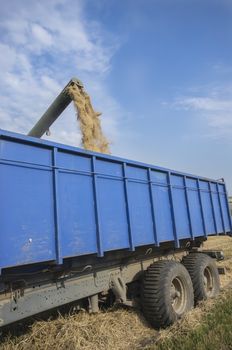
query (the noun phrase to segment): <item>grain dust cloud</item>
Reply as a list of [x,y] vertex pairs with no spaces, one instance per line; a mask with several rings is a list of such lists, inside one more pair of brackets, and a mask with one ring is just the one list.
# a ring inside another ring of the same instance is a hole
[[68,86],[68,92],[72,99],[77,113],[77,119],[79,122],[82,135],[82,145],[85,149],[102,153],[110,154],[109,143],[102,130],[100,117],[101,113],[94,111],[89,95],[84,91],[83,87],[75,85]]

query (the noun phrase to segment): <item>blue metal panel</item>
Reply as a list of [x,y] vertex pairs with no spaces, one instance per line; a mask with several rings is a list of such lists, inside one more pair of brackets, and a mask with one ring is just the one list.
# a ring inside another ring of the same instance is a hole
[[136,246],[150,244],[154,244],[154,232],[152,216],[152,210],[149,191],[149,185],[145,183],[141,183],[133,181],[128,182],[128,196],[130,205],[131,215],[131,228],[133,233],[133,237],[134,245]]
[[59,209],[60,231],[60,244],[62,248],[62,257],[71,257],[85,254],[96,253],[97,249],[97,243],[95,211],[94,204],[93,181],[92,177],[88,175],[82,175],[75,173],[60,171],[59,174],[59,200],[60,204]]
[[105,252],[120,249],[134,249],[139,246],[152,244],[157,245],[163,242],[174,241],[177,247],[181,239],[190,239],[205,235],[231,232],[231,219],[229,213],[225,183],[132,161],[86,151],[79,149],[0,130],[0,195],[2,199],[0,203],[0,268],[46,261],[55,261],[62,264],[63,258],[91,254],[103,256]]
[[150,171],[150,177],[152,194],[153,204],[153,213],[155,225],[156,242],[158,245],[162,242],[175,240],[174,239],[173,226],[171,209],[169,193],[168,182],[168,171],[159,171],[150,168],[149,173]]
[[202,204],[205,221],[206,230],[207,234],[211,234],[216,233],[215,223],[212,205],[210,192],[209,189],[209,183],[205,181],[199,181],[200,188],[201,194]]
[[168,176],[167,172],[164,172],[151,170],[151,181],[153,181],[155,183],[163,184],[167,184],[168,180]]
[[222,218],[221,211],[220,203],[217,188],[217,184],[213,183],[210,183],[211,193],[213,205],[215,217],[217,232],[218,233],[224,232],[224,227]]
[[147,170],[146,168],[142,168],[133,166],[127,166],[127,174],[128,178],[132,178],[134,179],[147,181],[148,180],[147,175]]
[[213,207],[214,205],[215,215],[216,225],[217,229],[217,233],[221,233],[225,231],[224,230],[222,220],[222,216],[221,216],[219,200],[218,195],[217,193],[212,193]]
[[13,161],[17,161],[21,163],[34,164],[49,166],[52,164],[52,154],[51,149],[47,148],[34,147],[33,145],[22,143],[17,142],[17,140],[15,141],[11,141],[5,140],[1,142],[1,159],[5,159]]
[[219,194],[222,208],[222,211],[223,215],[222,215],[225,227],[225,231],[227,232],[231,230],[231,219],[229,215],[228,205],[228,201],[226,193],[225,185],[223,184],[219,184],[218,186],[219,190]]
[[0,166],[0,192],[1,196],[0,209],[0,267],[3,268],[9,266],[19,265],[54,260],[56,259],[55,248],[55,235],[53,193],[53,173],[49,170],[44,170],[27,167],[2,164]]
[[84,172],[91,172],[91,156],[87,157],[82,155],[78,155],[78,157],[75,153],[71,153],[59,151],[57,159],[57,167],[61,169],[65,169]]
[[114,162],[105,161],[98,159],[96,163],[96,172],[100,174],[123,177],[122,176],[123,172],[122,164]]
[[172,241],[174,238],[172,219],[170,203],[168,186],[164,186],[154,185],[152,187],[153,193],[154,205],[154,209],[156,222],[157,234],[157,238],[158,242]]
[[207,234],[212,234],[216,232],[215,229],[214,221],[213,216],[212,206],[209,192],[204,192],[202,191],[201,193],[203,210],[205,219],[206,230]]
[[190,228],[188,217],[188,213],[186,200],[185,191],[184,189],[180,189],[174,188],[173,191],[173,199],[174,205],[176,226],[176,230],[178,234],[178,239],[191,237]]
[[186,197],[184,185],[184,178],[180,176],[172,175],[171,177],[171,181],[173,189],[172,191],[173,193],[173,201],[175,217],[176,226],[176,230],[178,234],[178,239],[191,237],[189,221],[187,204],[186,199]]
[[188,178],[186,180],[187,191],[188,193],[189,208],[192,226],[192,231],[194,236],[198,237],[204,235],[204,228],[202,216],[201,205],[198,188],[196,179]]
[[125,196],[124,185],[123,180],[103,177],[98,176],[98,196],[99,208],[101,223],[101,234],[102,238],[103,250],[106,251],[117,249],[129,248],[130,247],[126,208],[126,201]]

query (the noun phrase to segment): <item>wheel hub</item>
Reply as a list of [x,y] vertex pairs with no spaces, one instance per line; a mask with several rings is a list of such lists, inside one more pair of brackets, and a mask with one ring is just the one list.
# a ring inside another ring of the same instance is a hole
[[186,292],[185,287],[182,281],[177,277],[175,277],[172,282],[170,291],[171,303],[174,310],[177,314],[181,314],[184,311],[186,302]]
[[204,271],[203,282],[204,280],[204,287],[208,298],[209,297],[210,297],[213,291],[213,278],[212,273],[209,267],[206,267]]

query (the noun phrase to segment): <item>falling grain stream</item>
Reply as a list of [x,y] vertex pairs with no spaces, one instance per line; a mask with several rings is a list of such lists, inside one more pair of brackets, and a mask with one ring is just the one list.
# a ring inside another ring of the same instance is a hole
[[73,101],[75,108],[77,112],[77,118],[79,122],[82,135],[82,146],[86,149],[92,151],[108,154],[110,153],[109,142],[103,133],[101,125],[100,117],[101,113],[94,111],[89,95],[84,91],[83,87],[78,86],[74,85],[68,87],[68,91]]

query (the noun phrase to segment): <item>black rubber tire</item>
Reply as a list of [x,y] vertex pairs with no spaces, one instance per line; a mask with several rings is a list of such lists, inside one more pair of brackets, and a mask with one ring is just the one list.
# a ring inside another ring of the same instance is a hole
[[[145,318],[147,319],[154,328],[163,328],[172,324],[181,317],[194,306],[194,299],[192,283],[188,272],[182,264],[178,262],[166,260],[162,260],[156,262],[149,266],[142,281],[141,300],[142,307]],[[173,305],[173,300],[180,297],[173,298],[171,295],[174,281],[180,281],[183,286],[184,290],[182,294],[183,300],[184,300],[182,309],[177,313]]]
[[[184,257],[182,261],[183,265],[185,266],[189,273],[192,281],[194,292],[194,299],[195,305],[200,301],[213,297],[218,296],[220,289],[220,282],[218,270],[215,261],[209,256],[203,253],[191,253]],[[206,276],[210,274],[211,275],[210,280],[210,287],[208,284]]]

